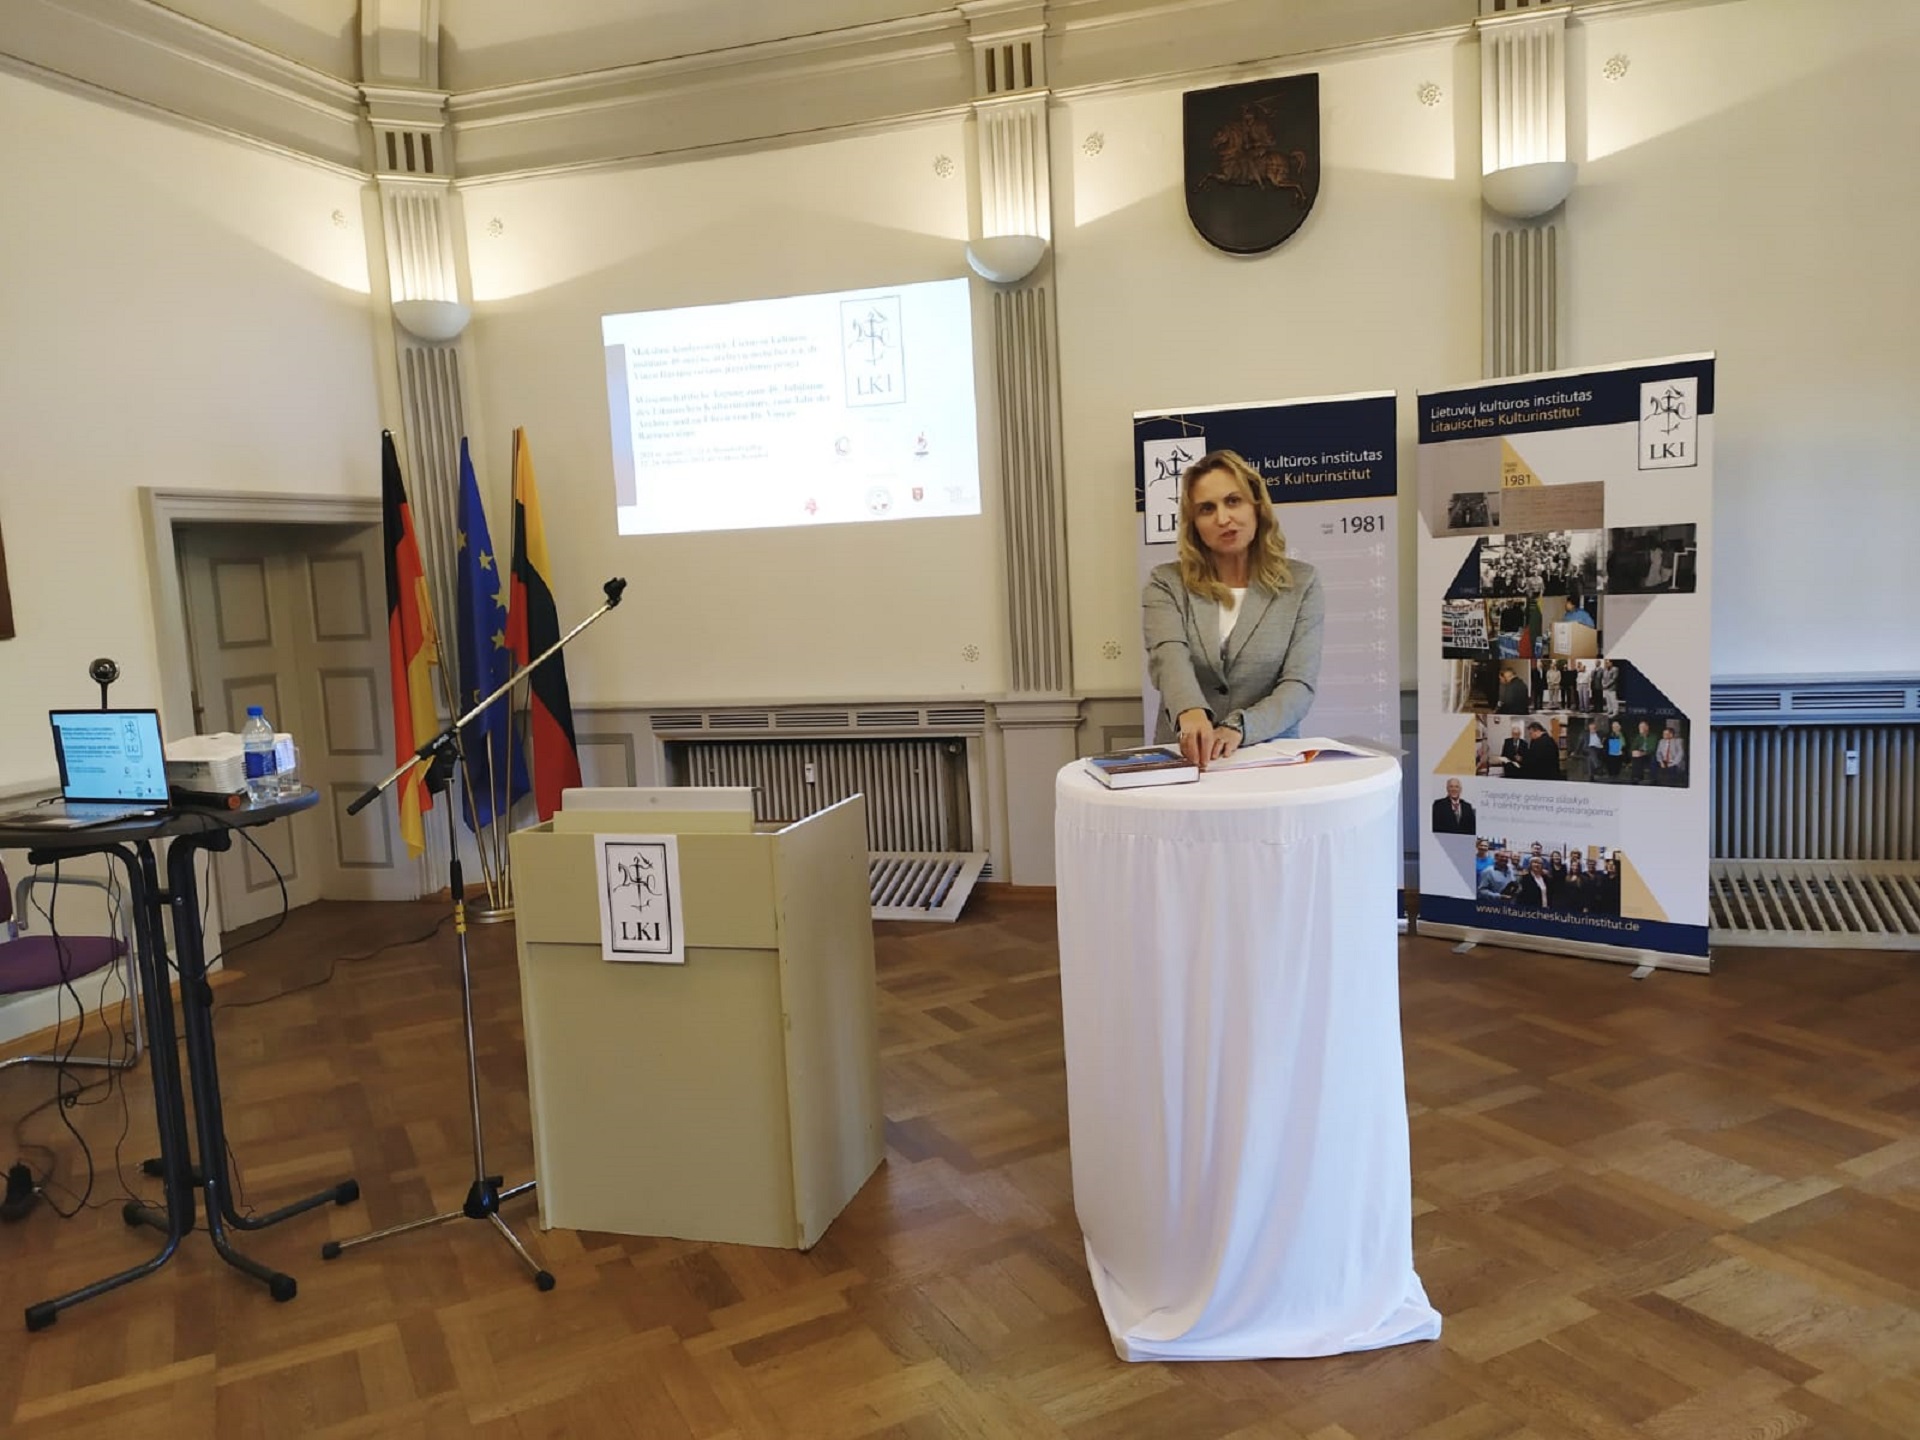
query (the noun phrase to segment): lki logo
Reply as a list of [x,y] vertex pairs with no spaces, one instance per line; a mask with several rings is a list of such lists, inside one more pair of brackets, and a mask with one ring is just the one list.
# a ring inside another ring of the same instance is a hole
[[879,296],[840,302],[846,406],[852,407],[898,404],[906,400],[901,304],[898,296]]
[[1150,544],[1172,544],[1178,540],[1180,476],[1187,467],[1208,451],[1204,435],[1191,434],[1172,439],[1142,441],[1142,464],[1144,479],[1144,542]]
[[1643,470],[1697,466],[1698,416],[1697,402],[1698,376],[1682,376],[1644,383],[1641,387],[1638,441],[1638,468]]

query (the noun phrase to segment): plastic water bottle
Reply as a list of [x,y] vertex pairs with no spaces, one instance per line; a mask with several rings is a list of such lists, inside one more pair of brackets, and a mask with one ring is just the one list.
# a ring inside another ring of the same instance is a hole
[[263,706],[248,706],[248,717],[240,732],[243,743],[248,794],[251,801],[269,801],[279,798],[274,730],[265,717]]

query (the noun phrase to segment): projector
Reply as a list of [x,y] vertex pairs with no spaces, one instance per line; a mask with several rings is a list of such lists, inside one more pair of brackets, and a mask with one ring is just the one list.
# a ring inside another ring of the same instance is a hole
[[237,733],[188,736],[165,745],[165,767],[169,788],[209,794],[235,794],[247,789],[243,742]]

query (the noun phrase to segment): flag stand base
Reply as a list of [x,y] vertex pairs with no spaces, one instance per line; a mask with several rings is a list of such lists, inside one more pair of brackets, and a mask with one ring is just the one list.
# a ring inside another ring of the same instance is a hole
[[493,905],[484,901],[469,905],[466,916],[474,924],[490,924],[511,921],[514,917],[514,909],[511,904]]

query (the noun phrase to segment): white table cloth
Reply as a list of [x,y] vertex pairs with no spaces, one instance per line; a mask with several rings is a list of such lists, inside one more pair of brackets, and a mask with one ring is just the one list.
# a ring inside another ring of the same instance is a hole
[[1398,763],[1373,757],[1204,775],[1198,783],[1109,792],[1075,763],[1056,776],[1056,865],[1073,1185],[1091,1276],[1118,1354],[1125,1360],[1228,1359],[1318,1356],[1436,1338],[1441,1327],[1412,1264],[1410,1163],[1397,983]]

